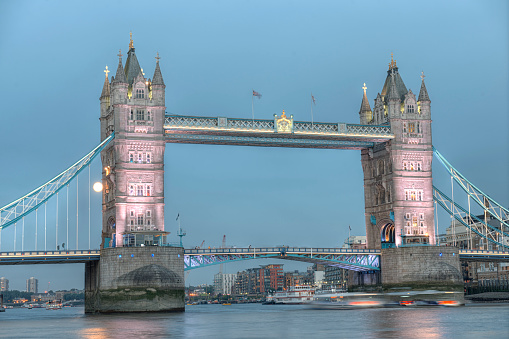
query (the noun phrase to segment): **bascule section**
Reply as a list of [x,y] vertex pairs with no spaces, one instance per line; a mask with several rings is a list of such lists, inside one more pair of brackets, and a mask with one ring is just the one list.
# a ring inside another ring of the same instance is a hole
[[364,172],[365,214],[368,248],[388,248],[409,245],[418,245],[435,244],[433,193],[432,184],[432,159],[433,155],[431,129],[430,101],[424,81],[424,75],[421,75],[421,85],[418,99],[411,90],[407,90],[395,61],[391,58],[386,79],[381,92],[377,94],[372,111],[368,100],[365,87],[361,107],[359,112],[361,124],[372,125],[388,125],[394,135],[393,139],[361,150],[362,167]]
[[146,78],[136,56],[132,38],[124,67],[122,63],[122,53],[118,54],[119,62],[115,76],[109,82],[107,69],[101,98],[101,140],[115,131],[115,139],[102,153],[101,157],[103,165],[103,227],[101,248],[116,247],[129,247],[159,245],[166,243],[166,232],[164,232],[164,155],[165,145],[163,128],[165,105],[165,86],[159,64],[159,56],[156,57],[155,71],[152,79]]

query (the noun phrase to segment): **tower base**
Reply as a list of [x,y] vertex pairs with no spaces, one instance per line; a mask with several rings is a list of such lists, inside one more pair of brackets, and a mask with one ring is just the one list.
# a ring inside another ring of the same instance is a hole
[[435,246],[416,246],[412,247],[404,247],[381,249],[382,286],[385,293],[396,292],[401,292],[405,291],[409,293],[418,295],[425,291],[436,294],[432,299],[443,298],[446,291],[447,293],[447,298],[453,300],[464,301],[464,286],[460,268],[459,251],[457,247]]
[[102,249],[100,262],[90,262],[86,264],[85,279],[85,313],[125,313],[148,312],[176,312],[185,310],[184,297],[184,250],[180,247],[165,247],[150,246],[146,247],[122,247]]

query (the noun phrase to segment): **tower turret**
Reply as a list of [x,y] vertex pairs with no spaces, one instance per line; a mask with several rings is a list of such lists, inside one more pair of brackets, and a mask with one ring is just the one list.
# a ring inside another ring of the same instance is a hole
[[368,98],[367,97],[366,90],[367,88],[365,82],[362,88],[363,88],[364,91],[360,109],[359,113],[360,117],[360,123],[363,124],[367,124],[371,122],[372,122],[373,118],[372,110],[371,109]]
[[151,84],[152,92],[152,99],[155,105],[159,105],[164,106],[165,104],[165,85],[160,68],[159,62],[160,58],[158,52],[156,58],[156,65],[153,77]]
[[425,85],[424,78],[425,77],[423,72],[421,72],[421,86],[418,99],[418,107],[419,113],[426,117],[430,117],[430,99]]
[[107,112],[110,105],[110,84],[108,78],[108,74],[110,71],[109,72],[108,67],[107,65],[105,71],[104,69],[105,75],[105,80],[103,86],[103,87],[100,98],[101,112],[101,117],[105,116]]
[[400,103],[401,101],[397,90],[394,72],[390,75],[391,78],[389,90],[387,98],[388,104],[388,114],[391,119],[397,118],[399,115],[400,107]]

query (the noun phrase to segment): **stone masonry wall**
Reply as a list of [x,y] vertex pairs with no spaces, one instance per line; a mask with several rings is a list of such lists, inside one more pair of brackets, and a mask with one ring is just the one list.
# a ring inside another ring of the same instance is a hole
[[417,246],[413,247],[403,247],[382,249],[381,263],[382,271],[382,282],[384,290],[395,289],[406,287],[416,290],[425,290],[430,289],[454,291],[463,291],[463,282],[460,269],[459,254],[458,249],[454,247],[436,246]]
[[94,280],[98,282],[97,286],[90,285],[86,294],[85,313],[133,312],[159,312],[184,311],[184,252],[182,247],[162,247],[148,246],[146,247],[122,247],[102,249],[100,263],[96,270],[86,273],[95,275],[95,279],[86,276],[86,281]]

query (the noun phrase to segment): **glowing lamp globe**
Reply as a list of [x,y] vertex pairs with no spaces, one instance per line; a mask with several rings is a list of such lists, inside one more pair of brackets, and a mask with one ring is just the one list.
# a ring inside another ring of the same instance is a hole
[[95,184],[94,182],[93,189],[96,192],[101,192],[103,188],[103,186],[101,182],[96,182]]

